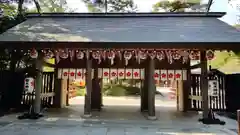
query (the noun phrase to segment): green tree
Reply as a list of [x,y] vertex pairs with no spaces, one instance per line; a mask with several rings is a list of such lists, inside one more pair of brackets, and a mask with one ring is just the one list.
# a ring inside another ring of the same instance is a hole
[[66,0],[39,0],[40,5],[42,9],[42,12],[46,12],[51,13],[57,12],[59,13],[68,11],[66,12],[74,12],[74,9],[69,8],[67,4]]
[[164,0],[165,1],[160,1],[153,5],[153,12],[160,12],[158,11],[162,10],[166,12],[184,12],[185,9],[190,7],[200,2],[199,0],[197,1],[198,0],[193,1],[185,2],[178,0],[174,1]]
[[102,0],[95,2],[97,3],[94,3],[90,0],[83,0],[83,2],[87,5],[89,12],[135,12],[137,11],[137,7],[134,3],[133,0],[108,0],[100,1]]

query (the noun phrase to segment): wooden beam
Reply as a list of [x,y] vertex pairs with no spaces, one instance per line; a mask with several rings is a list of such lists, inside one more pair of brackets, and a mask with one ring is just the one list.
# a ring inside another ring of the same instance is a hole
[[192,69],[201,68],[201,64],[199,62],[198,64],[191,66],[190,65],[190,69]]

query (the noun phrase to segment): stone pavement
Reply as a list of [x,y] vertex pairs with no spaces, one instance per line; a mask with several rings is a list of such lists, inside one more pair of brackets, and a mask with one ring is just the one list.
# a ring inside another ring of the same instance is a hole
[[[223,126],[219,125],[204,125],[195,121],[164,121],[132,120],[107,120],[89,119],[77,118],[55,117],[44,117],[38,120],[17,120],[15,116],[5,116],[0,119],[0,135],[236,135],[236,122],[230,120],[226,121],[228,124]],[[225,120],[227,119],[221,118]]]
[[[17,114],[13,115],[8,115],[0,118],[0,135],[237,135],[237,125],[236,121],[224,117],[216,116],[227,123],[224,125],[204,125],[198,122],[198,118],[200,118],[202,114],[194,113],[176,113],[176,107],[172,107],[171,103],[167,101],[156,101],[156,115],[158,120],[154,121],[146,120],[145,114],[141,114],[139,111],[139,99],[131,98],[128,97],[124,98],[117,98],[113,99],[110,97],[105,100],[104,109],[100,112],[93,112],[93,117],[85,119],[80,116],[83,114],[83,105],[80,104],[83,103],[82,98],[75,98],[74,100],[75,104],[60,110],[49,110],[45,113],[46,116],[38,120],[17,120]],[[112,105],[114,102],[114,106]]]

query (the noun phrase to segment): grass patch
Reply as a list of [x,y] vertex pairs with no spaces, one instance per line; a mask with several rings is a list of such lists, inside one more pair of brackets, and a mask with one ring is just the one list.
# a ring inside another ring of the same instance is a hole
[[86,88],[82,87],[77,87],[76,90],[76,96],[85,96],[85,94]]
[[115,84],[117,85],[106,84],[105,86],[104,84],[103,91],[103,95],[106,96],[128,96],[139,95],[140,93],[140,89],[136,87],[130,87],[132,86],[128,87],[130,86],[127,87],[122,85]]

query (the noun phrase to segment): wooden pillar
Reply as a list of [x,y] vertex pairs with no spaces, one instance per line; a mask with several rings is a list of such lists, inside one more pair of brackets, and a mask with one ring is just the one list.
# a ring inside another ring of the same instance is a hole
[[67,79],[67,88],[66,92],[67,90],[66,95],[66,106],[69,106],[69,99],[70,95],[69,97],[70,91],[70,85],[72,82],[72,80]]
[[144,112],[148,111],[148,76],[149,76],[148,72],[148,68],[147,66],[148,66],[147,64],[145,68],[144,70],[144,74],[143,87],[141,89],[141,111]]
[[154,59],[150,59],[149,62],[149,67],[148,67],[149,69],[148,74],[149,74],[148,79],[148,119],[154,120],[156,119],[155,112],[155,97],[156,89],[154,77],[155,66],[155,62]]
[[41,57],[37,58],[36,63],[37,74],[36,76],[36,80],[35,84],[36,82],[35,94],[34,107],[34,111],[36,114],[40,113],[41,109],[41,91],[43,83],[42,73],[43,65],[43,59],[44,58]]
[[188,111],[189,108],[190,110],[191,104],[191,99],[189,97],[191,90],[191,72],[190,65],[190,61],[186,64],[188,64],[188,68],[186,70],[186,80],[185,80],[181,83],[183,83],[183,100],[184,98],[183,102],[184,106],[183,104],[183,110],[184,112]]
[[181,80],[180,79],[177,83],[178,86],[177,87],[178,91],[177,89],[178,95],[178,110],[181,112],[185,111],[184,110],[184,96],[183,81]]
[[200,55],[201,59],[200,58],[201,62],[201,70],[200,87],[202,95],[202,99],[203,113],[203,119],[207,119],[208,117],[209,108],[208,99],[208,77],[207,79],[208,75],[208,69],[206,55],[206,51],[201,51],[201,57]]
[[85,76],[86,80],[86,92],[85,99],[84,112],[84,116],[86,117],[90,117],[91,115],[91,100],[92,84],[92,61],[91,59],[87,59],[86,62],[86,78]]
[[101,92],[100,79],[98,79],[98,69],[96,66],[94,69],[94,73],[92,82],[92,86],[91,99],[91,110],[93,110],[100,111],[101,109]]
[[61,82],[62,82],[60,78],[59,80],[57,76],[58,76],[58,69],[55,69],[54,78],[55,76],[54,83],[54,91],[55,95],[53,99],[53,106],[56,108],[60,108],[61,106],[61,91],[62,87]]
[[62,108],[66,107],[67,103],[66,105],[67,101],[66,103],[67,99],[65,98],[67,98],[67,94],[68,84],[68,79],[62,79],[61,82],[61,86],[60,93],[61,91],[60,104],[60,108]]

